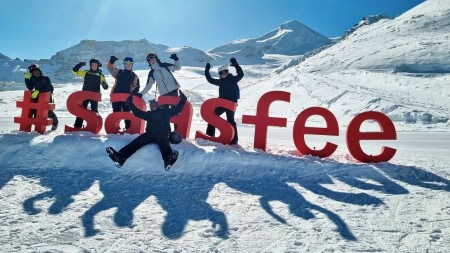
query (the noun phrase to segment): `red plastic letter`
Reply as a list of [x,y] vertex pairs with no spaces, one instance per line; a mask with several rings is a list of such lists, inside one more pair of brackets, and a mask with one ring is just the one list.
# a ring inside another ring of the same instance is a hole
[[268,126],[273,126],[286,127],[287,119],[285,118],[269,117],[269,108],[272,102],[277,101],[281,101],[290,102],[290,93],[282,91],[272,91],[265,94],[259,99],[257,107],[257,111],[255,116],[247,115],[242,115],[242,123],[247,124],[255,124],[254,148],[258,148],[266,151],[266,146]]
[[[346,135],[348,149],[351,155],[357,160],[365,163],[370,162],[386,162],[390,160],[396,153],[396,149],[391,148],[383,146],[380,154],[375,156],[367,155],[362,149],[360,145],[360,140],[396,140],[396,132],[395,127],[391,120],[385,115],[379,112],[372,111],[359,114],[350,122],[347,131],[347,137]],[[377,122],[380,126],[382,132],[360,132],[360,125],[366,120],[373,120]]]
[[[14,117],[14,123],[19,123],[19,130],[22,131],[31,132],[31,126],[35,125],[34,130],[41,134],[45,132],[47,126],[52,124],[53,120],[48,118],[48,110],[55,110],[55,104],[50,103],[50,92],[43,92],[39,94],[38,101],[34,101],[31,97],[31,91],[26,90],[28,91],[24,91],[24,101],[16,101],[16,106],[22,108],[22,112],[20,117]],[[32,111],[33,109],[36,117],[32,118]]]
[[[293,135],[294,142],[297,149],[301,154],[306,155],[310,155],[322,157],[327,157],[334,153],[337,148],[337,145],[326,141],[325,147],[320,150],[313,150],[308,147],[306,143],[304,138],[306,134],[319,135],[338,136],[339,132],[338,123],[334,115],[328,110],[324,108],[320,107],[310,107],[301,112],[297,118],[294,124]],[[307,119],[313,115],[317,115],[322,116],[325,120],[327,126],[326,128],[308,127],[307,128],[306,123]]]
[[[105,121],[105,129],[106,133],[110,134],[125,133],[136,134],[140,134],[144,132],[145,125],[145,121],[136,117],[130,112],[114,112],[108,116]],[[127,98],[130,94],[124,93],[116,93],[111,95],[111,102],[117,102],[121,101],[125,102]],[[144,100],[137,96],[133,96],[133,102],[136,106],[138,108],[146,112],[146,104]],[[120,131],[120,120],[131,120],[131,127],[124,131]]]
[[[189,137],[190,127],[191,129],[191,123],[193,112],[193,108],[191,104],[187,101],[182,111],[179,115],[172,117],[170,122],[177,125],[177,131],[185,139]],[[160,96],[158,99],[158,103],[161,105],[165,104],[176,105],[177,105],[180,100],[179,98],[170,96]]]
[[234,112],[236,111],[237,103],[225,99],[217,98],[213,98],[207,100],[202,104],[200,113],[203,119],[210,124],[219,129],[220,133],[218,137],[209,136],[199,131],[196,132],[195,138],[200,138],[216,142],[219,142],[225,145],[231,142],[235,133],[233,126],[225,120],[215,114],[215,108],[222,107],[228,109]]
[[101,116],[97,113],[87,109],[82,106],[84,100],[93,100],[99,102],[101,101],[101,93],[94,92],[90,91],[79,91],[75,92],[69,96],[66,102],[67,108],[69,112],[76,116],[81,118],[86,121],[86,127],[82,128],[76,128],[66,125],[65,126],[65,132],[78,131],[89,131],[95,134],[99,133],[102,127],[103,122]]

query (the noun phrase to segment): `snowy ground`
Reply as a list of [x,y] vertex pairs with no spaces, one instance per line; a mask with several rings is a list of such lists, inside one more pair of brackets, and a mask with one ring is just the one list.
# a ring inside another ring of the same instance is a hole
[[[140,150],[120,169],[116,169],[104,151],[107,146],[120,148],[137,136],[130,135],[106,135],[103,131],[98,135],[84,132],[63,134],[63,124],[72,125],[74,119],[63,106],[68,95],[81,87],[77,85],[59,85],[55,92],[57,107],[56,112],[61,121],[59,130],[43,134],[18,132],[18,125],[13,123],[13,117],[20,115],[14,101],[23,96],[21,91],[0,91],[2,107],[0,118],[0,252],[450,252],[450,180],[449,159],[450,132],[447,124],[428,130],[418,125],[402,126],[396,141],[363,143],[366,151],[377,153],[382,144],[397,148],[397,153],[389,163],[361,164],[353,160],[345,146],[345,122],[340,135],[330,139],[321,137],[309,138],[308,143],[319,146],[326,141],[333,141],[340,146],[333,156],[326,159],[297,155],[292,139],[292,123],[286,128],[272,128],[269,132],[267,153],[253,149],[253,127],[239,124],[240,146],[232,147],[202,140],[189,139],[173,147],[180,151],[180,159],[169,173],[164,170],[158,149],[151,145]],[[206,124],[198,117],[198,106],[204,99],[218,95],[216,88],[205,84],[201,69],[189,68],[180,73],[184,88],[195,108],[191,138],[195,130],[205,130]],[[249,92],[260,79],[257,68],[253,68],[255,74],[244,85],[243,92]],[[110,113],[108,91],[104,91],[103,100],[99,108],[103,117]],[[249,97],[237,109],[250,108]],[[259,96],[255,94],[253,102],[254,107]],[[315,100],[307,100],[305,105],[313,104]]]

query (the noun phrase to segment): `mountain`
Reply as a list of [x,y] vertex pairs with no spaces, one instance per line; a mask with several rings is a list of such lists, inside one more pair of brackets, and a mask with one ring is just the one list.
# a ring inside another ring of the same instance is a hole
[[213,49],[207,52],[210,53],[232,56],[242,58],[259,58],[266,54],[299,55],[305,54],[309,51],[316,49],[320,47],[329,45],[334,43],[330,39],[314,31],[300,22],[294,20],[282,24],[280,27],[258,38],[252,39],[235,40],[225,45]]
[[428,0],[393,20],[383,19],[370,25],[362,26],[338,43],[307,58],[295,61],[257,85],[246,87],[257,96],[262,93],[257,90],[262,86],[274,90],[286,90],[295,95],[290,103],[296,103],[299,109],[319,105],[333,111],[336,117],[347,124],[359,112],[371,110],[383,112],[395,122],[397,127],[412,129],[436,129],[442,127],[449,128],[450,124],[450,88],[448,84],[448,78],[450,71],[450,64],[448,36],[450,32],[450,6],[447,0]]
[[333,72],[341,70],[358,69],[415,73],[450,73],[450,58],[448,54],[450,47],[448,34],[450,34],[450,7],[448,0],[432,0],[426,1],[400,16],[392,20],[388,19],[382,19],[371,25],[360,26],[357,30],[335,45],[303,61],[300,65],[301,70],[310,72],[321,71]]
[[354,32],[358,29],[364,26],[370,25],[375,23],[383,19],[390,19],[389,17],[383,14],[380,14],[376,15],[370,15],[362,18],[362,20],[353,26],[353,27],[346,31],[345,36],[348,36]]

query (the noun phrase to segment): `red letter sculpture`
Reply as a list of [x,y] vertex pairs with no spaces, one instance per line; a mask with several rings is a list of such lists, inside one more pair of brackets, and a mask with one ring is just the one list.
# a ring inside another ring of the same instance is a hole
[[[385,115],[379,112],[372,111],[368,112],[365,112],[358,115],[350,122],[347,131],[347,146],[350,153],[357,160],[365,163],[370,162],[386,162],[390,160],[396,153],[396,149],[391,148],[383,146],[380,154],[375,156],[367,155],[362,149],[360,143],[361,140],[396,140],[396,132],[395,127],[391,120]],[[367,120],[373,120],[377,122],[380,126],[382,132],[360,132],[360,127],[362,123]]]
[[[24,101],[16,101],[16,106],[22,108],[22,112],[20,117],[14,117],[14,123],[19,123],[19,130],[22,131],[31,132],[31,126],[35,124],[35,129],[38,133],[43,134],[48,126],[53,124],[53,120],[48,118],[48,110],[55,110],[55,104],[50,103],[50,92],[43,92],[39,94],[38,101],[34,101],[31,97],[31,91],[26,90],[28,91],[24,91]],[[34,118],[31,116],[34,114]]]
[[207,122],[215,127],[220,131],[220,135],[217,137],[206,135],[205,133],[198,131],[196,133],[195,138],[200,138],[216,142],[219,142],[225,145],[229,144],[233,138],[235,132],[233,126],[228,122],[215,114],[215,108],[222,107],[228,109],[234,112],[236,111],[237,103],[233,102],[229,100],[218,98],[213,98],[207,100],[202,104],[200,113],[203,119]]
[[259,99],[257,107],[257,111],[255,116],[247,115],[242,115],[242,123],[247,124],[255,124],[254,148],[266,150],[266,146],[268,126],[286,127],[287,119],[285,118],[269,117],[269,108],[272,102],[277,101],[281,101],[290,102],[290,93],[282,91],[273,91],[265,94]]
[[74,115],[81,118],[86,121],[86,127],[81,128],[76,128],[66,125],[64,132],[79,131],[89,131],[95,134],[99,133],[102,127],[103,121],[101,117],[97,112],[86,109],[82,105],[84,100],[93,100],[99,102],[101,101],[101,93],[94,92],[90,91],[79,91],[74,93],[69,96],[66,102],[68,111]]
[[[301,154],[306,155],[310,155],[322,157],[327,157],[331,155],[337,149],[337,145],[327,141],[324,148],[320,150],[314,150],[309,148],[306,143],[304,138],[306,134],[321,135],[338,136],[339,134],[338,122],[334,115],[328,110],[324,108],[318,107],[310,107],[301,112],[297,118],[294,124],[293,135],[294,142],[297,149]],[[325,120],[327,126],[326,128],[308,127],[306,125],[307,119],[313,115],[317,115],[322,116]]]
[[[183,138],[188,139],[190,130],[191,126],[191,122],[193,113],[193,108],[191,104],[187,101],[182,111],[179,115],[172,117],[170,122],[177,125],[177,131]],[[177,105],[180,100],[180,99],[176,97],[166,96],[160,96],[158,99],[158,103],[161,105],[165,104],[176,105]]]
[[[125,133],[136,134],[140,134],[144,132],[145,125],[145,121],[136,117],[130,112],[114,112],[108,116],[105,121],[105,129],[106,133],[110,134]],[[124,93],[116,93],[111,95],[111,102],[117,102],[121,101],[125,102],[127,98],[130,94]],[[136,106],[138,108],[146,112],[146,104],[144,100],[137,96],[133,96],[133,102]],[[131,120],[131,127],[124,131],[120,131],[120,120]]]

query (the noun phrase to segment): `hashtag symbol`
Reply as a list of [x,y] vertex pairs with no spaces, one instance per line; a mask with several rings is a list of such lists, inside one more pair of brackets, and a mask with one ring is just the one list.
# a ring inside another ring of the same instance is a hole
[[54,103],[50,103],[50,92],[45,92],[39,93],[38,102],[34,101],[31,97],[31,91],[24,91],[24,101],[16,101],[16,107],[22,108],[22,112],[20,117],[14,117],[14,123],[19,123],[19,130],[22,131],[31,132],[32,125],[35,126],[34,130],[42,135],[45,131],[47,126],[52,125],[53,121],[52,119],[48,119],[48,111],[56,109]]

